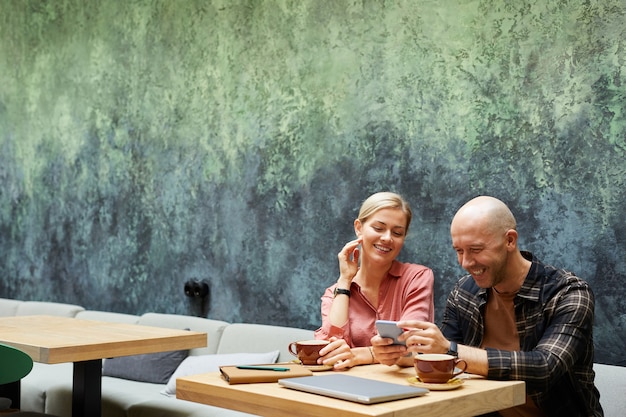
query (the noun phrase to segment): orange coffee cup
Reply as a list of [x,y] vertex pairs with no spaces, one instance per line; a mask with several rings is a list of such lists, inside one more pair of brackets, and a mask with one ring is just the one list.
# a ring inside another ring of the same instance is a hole
[[320,357],[319,353],[322,348],[328,345],[329,341],[325,340],[304,340],[290,343],[288,347],[290,353],[298,358],[303,365],[317,365],[317,361]]
[[414,364],[417,376],[423,383],[445,383],[456,376],[464,372],[467,368],[467,364],[463,359],[459,359],[454,356],[446,354],[419,354],[414,357]]

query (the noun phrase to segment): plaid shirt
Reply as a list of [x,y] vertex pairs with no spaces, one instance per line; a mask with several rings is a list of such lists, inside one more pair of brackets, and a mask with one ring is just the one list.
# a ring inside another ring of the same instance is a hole
[[[523,256],[533,262],[530,270],[514,301],[516,322],[521,347],[521,351],[509,351],[487,348],[489,369],[487,378],[498,380],[522,380],[526,382],[527,392],[538,406],[551,417],[566,416],[602,417],[603,412],[599,402],[599,393],[594,384],[593,360],[594,356],[593,333],[594,311],[594,295],[587,283],[569,272],[543,264],[529,252],[522,252]],[[446,338],[468,346],[481,347],[484,330],[484,311],[489,291],[477,287],[471,275],[466,275],[459,280],[447,300],[441,329]]]

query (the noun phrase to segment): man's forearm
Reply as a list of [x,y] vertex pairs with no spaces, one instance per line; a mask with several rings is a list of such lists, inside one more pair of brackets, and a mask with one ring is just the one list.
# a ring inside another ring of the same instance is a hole
[[462,345],[458,345],[458,354],[459,358],[464,360],[467,364],[466,372],[487,377],[489,368],[487,351],[483,349]]

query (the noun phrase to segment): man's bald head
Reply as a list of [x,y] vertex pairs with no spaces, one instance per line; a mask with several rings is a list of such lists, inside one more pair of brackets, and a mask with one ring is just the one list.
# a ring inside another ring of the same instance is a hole
[[479,226],[491,233],[503,233],[511,229],[516,229],[516,221],[512,213],[505,203],[493,197],[487,196],[480,196],[471,200],[462,206],[457,212],[452,221],[451,228],[455,226],[467,226],[471,225],[475,226]]

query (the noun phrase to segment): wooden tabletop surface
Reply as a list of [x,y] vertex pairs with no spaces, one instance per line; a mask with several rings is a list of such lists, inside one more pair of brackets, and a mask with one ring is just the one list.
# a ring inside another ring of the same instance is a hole
[[[469,375],[463,375],[465,381],[458,389],[446,391],[431,391],[426,395],[421,397],[369,405],[365,405],[298,391],[282,387],[275,383],[238,384],[229,385],[217,372],[177,378],[177,398],[270,417],[291,417],[295,415],[307,417],[360,417],[365,416],[388,417],[407,417],[411,416],[428,417],[470,417],[525,403],[525,383],[520,381],[492,381]],[[351,375],[408,385],[408,378],[414,376],[413,368],[390,367],[378,364],[355,367],[345,372]],[[327,372],[320,372],[315,375],[323,375]]]
[[105,322],[64,317],[43,316],[20,316],[0,317],[0,342],[21,349],[32,357],[34,361],[51,364],[55,363],[74,362],[138,354],[161,352],[207,346],[207,333],[121,323]]

